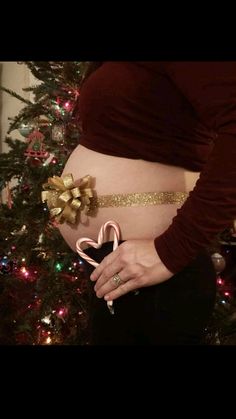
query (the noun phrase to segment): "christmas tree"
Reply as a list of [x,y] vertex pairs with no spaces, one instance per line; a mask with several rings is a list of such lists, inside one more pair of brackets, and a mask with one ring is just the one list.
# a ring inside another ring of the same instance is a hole
[[[37,345],[62,344],[67,345],[77,344],[82,345],[87,344],[87,283],[82,260],[73,252],[62,239],[55,223],[50,219],[47,205],[41,199],[42,185],[55,175],[60,176],[69,154],[78,145],[80,132],[79,123],[76,110],[81,82],[88,66],[88,62],[23,62],[38,81],[37,85],[22,89],[31,93],[33,100],[27,100],[4,86],[0,88],[23,102],[24,106],[17,116],[11,119],[8,134],[5,140],[8,146],[7,152],[0,154],[0,191],[6,197],[0,205],[0,344],[16,345],[21,344]],[[16,129],[21,133],[21,140],[12,138],[11,133]]]

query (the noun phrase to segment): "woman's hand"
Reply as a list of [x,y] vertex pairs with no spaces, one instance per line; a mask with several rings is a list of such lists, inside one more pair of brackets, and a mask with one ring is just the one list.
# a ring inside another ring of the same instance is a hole
[[159,258],[155,248],[153,239],[148,240],[128,240],[122,243],[118,248],[103,259],[99,266],[95,269],[90,277],[92,281],[96,281],[96,284],[94,288],[98,298],[104,297],[105,300],[114,300],[123,295],[140,288],[157,284],[165,281],[172,277],[173,273],[168,270]]

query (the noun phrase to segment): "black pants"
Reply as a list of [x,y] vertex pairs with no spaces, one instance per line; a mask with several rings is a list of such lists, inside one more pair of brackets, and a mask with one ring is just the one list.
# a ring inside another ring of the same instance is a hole
[[[111,316],[104,299],[98,299],[93,289],[94,285],[91,281],[90,318],[89,322],[90,340],[91,345],[192,345],[201,344],[204,334],[204,330],[210,317],[214,307],[216,292],[216,274],[210,257],[206,252],[202,252],[190,265],[167,281],[151,287],[141,288],[138,296],[131,292],[114,301],[115,314]],[[93,259],[100,263],[105,256],[112,252],[112,241],[104,244],[100,250],[90,248],[85,251]],[[85,262],[86,269],[89,276],[95,268]]]

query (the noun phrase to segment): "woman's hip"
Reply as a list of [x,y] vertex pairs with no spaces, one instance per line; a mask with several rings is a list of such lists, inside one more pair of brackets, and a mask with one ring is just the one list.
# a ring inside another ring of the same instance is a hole
[[[91,318],[91,326],[95,344],[99,342],[111,342],[107,344],[197,344],[214,307],[216,292],[216,275],[210,256],[206,251],[202,251],[193,261],[180,272],[176,274],[169,280],[157,285],[140,289],[137,296],[132,292],[119,298],[114,301],[115,315],[111,316],[107,308],[105,301],[97,298],[91,286],[91,302],[90,306]],[[103,245],[101,249],[87,249],[86,253],[100,264],[104,257],[112,251],[112,241]],[[85,262],[88,278],[94,268]]]

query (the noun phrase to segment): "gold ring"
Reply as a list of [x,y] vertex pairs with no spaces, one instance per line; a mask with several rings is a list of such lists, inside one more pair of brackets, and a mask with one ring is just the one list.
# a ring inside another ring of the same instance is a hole
[[116,286],[117,287],[123,282],[118,273],[114,275],[112,279],[114,283]]

